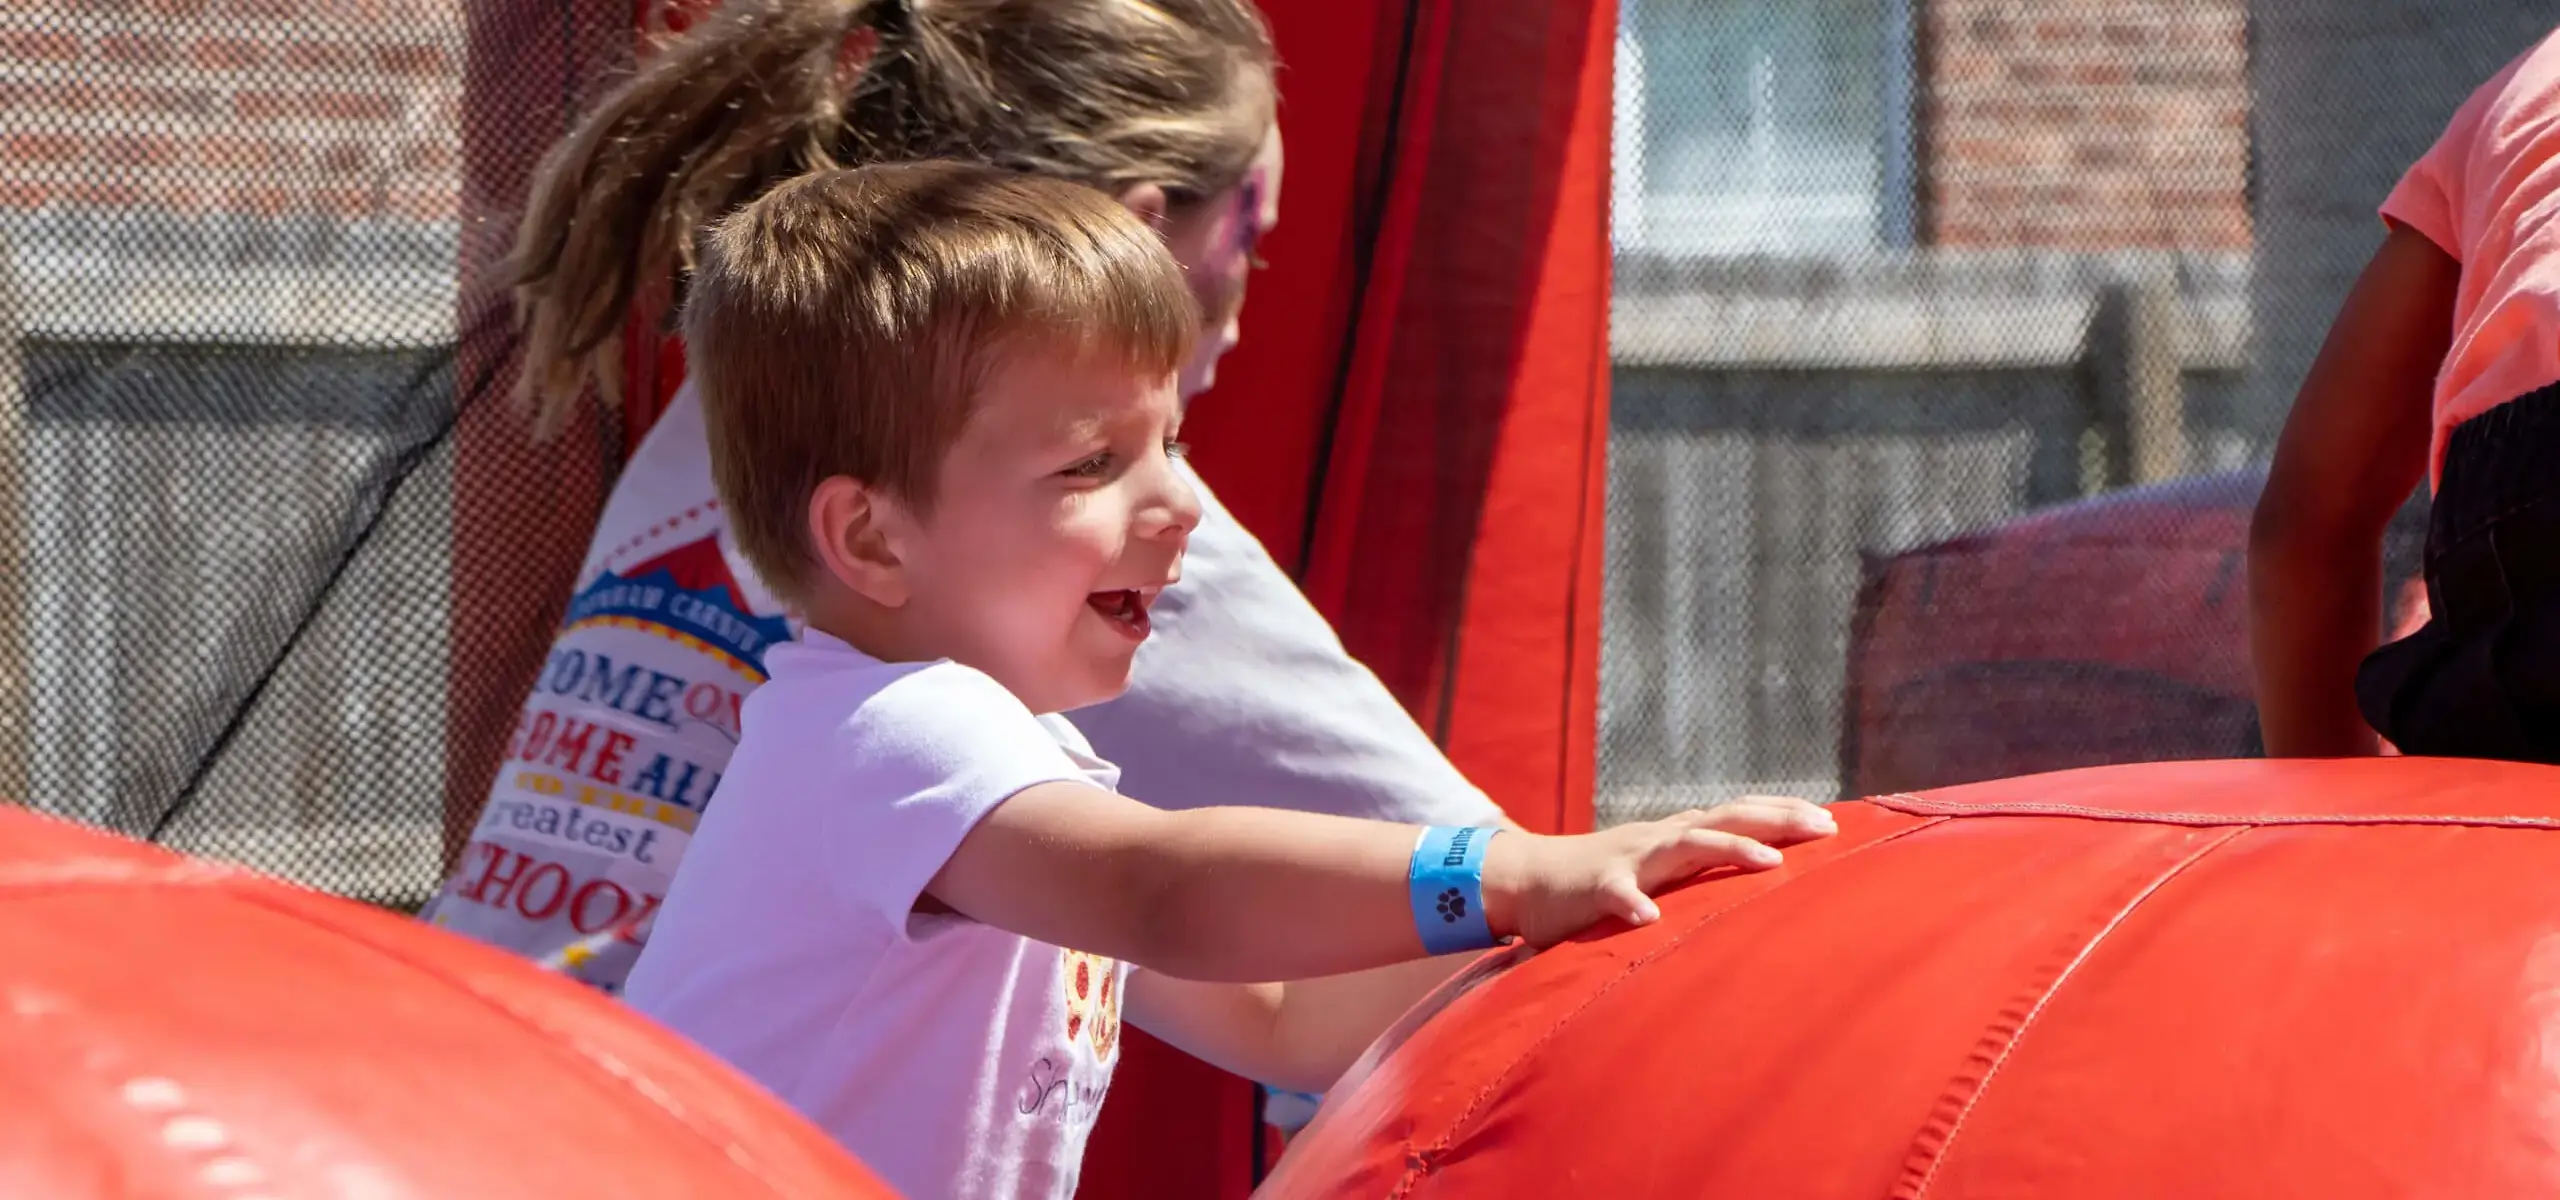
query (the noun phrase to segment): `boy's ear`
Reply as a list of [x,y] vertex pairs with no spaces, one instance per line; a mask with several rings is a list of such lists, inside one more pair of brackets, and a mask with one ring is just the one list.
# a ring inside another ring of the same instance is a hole
[[902,549],[906,513],[893,499],[849,477],[837,476],[824,480],[813,490],[808,508],[809,533],[816,558],[824,571],[861,597],[883,607],[901,607],[910,596]]
[[1162,234],[1168,207],[1168,199],[1163,187],[1149,183],[1132,186],[1119,196],[1119,203]]

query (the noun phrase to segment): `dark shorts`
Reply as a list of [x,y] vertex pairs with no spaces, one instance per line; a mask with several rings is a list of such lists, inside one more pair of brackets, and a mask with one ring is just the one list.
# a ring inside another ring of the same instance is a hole
[[2560,763],[2560,383],[2499,406],[2462,424],[2451,433],[2427,529],[2423,568],[2431,619],[2417,631],[2372,653],[2361,666],[2355,687],[2366,721],[2406,754]]

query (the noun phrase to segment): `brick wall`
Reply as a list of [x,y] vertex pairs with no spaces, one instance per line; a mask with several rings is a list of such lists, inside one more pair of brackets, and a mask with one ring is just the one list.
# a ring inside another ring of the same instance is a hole
[[450,222],[456,212],[463,19],[460,0],[8,0],[0,9],[0,210],[96,209],[280,217],[391,218],[419,222]]
[[1949,247],[2026,247],[2099,251],[2128,249],[2247,250],[2253,239],[2247,197],[2249,95],[2245,0],[1934,0],[1922,7],[1926,74],[1922,83],[1926,240]]

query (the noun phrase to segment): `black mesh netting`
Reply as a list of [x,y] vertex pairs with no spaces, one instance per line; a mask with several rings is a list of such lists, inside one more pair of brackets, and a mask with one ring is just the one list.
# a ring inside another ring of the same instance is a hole
[[[2374,210],[2467,94],[2549,30],[2556,14],[2535,0],[2446,5],[2400,0],[1625,0],[1617,92],[1615,384],[1599,806],[1611,818],[1749,789],[1852,795],[2112,761],[2249,754],[2258,748],[2244,643],[2246,526],[2276,430],[2349,281],[2382,236]],[[2420,524],[2404,519],[2390,546],[2394,581],[2414,573]]]
[[[1830,795],[2128,758],[2247,752],[2253,744],[2233,571],[2258,466],[2345,283],[2379,236],[2372,209],[2465,93],[2549,26],[2540,0],[1625,0],[1618,97],[1616,361],[1601,774],[1604,819],[1755,787]],[[561,604],[621,434],[596,420],[530,449],[505,405],[507,311],[484,277],[524,170],[597,77],[627,53],[633,4],[598,0],[21,0],[0,10],[0,795],[388,904],[416,903],[436,879],[451,812],[466,818]]]
[[[472,195],[465,174],[505,176],[557,135],[559,110],[601,67],[597,47],[628,47],[631,5],[403,0],[33,0],[0,8],[0,356],[0,796],[384,903],[415,904],[433,884],[442,855],[452,714],[515,701],[475,693],[456,656],[457,585],[498,574],[493,605],[542,638],[576,558],[534,569],[557,593],[544,599],[485,564],[509,558],[515,540],[486,519],[456,522],[456,442],[502,413],[504,312],[463,261],[488,252],[489,197]],[[519,522],[576,522],[544,507],[568,482],[596,479],[603,445],[591,432],[545,450],[561,467],[477,472],[474,487],[521,494]],[[481,103],[493,68],[509,95],[550,101]]]

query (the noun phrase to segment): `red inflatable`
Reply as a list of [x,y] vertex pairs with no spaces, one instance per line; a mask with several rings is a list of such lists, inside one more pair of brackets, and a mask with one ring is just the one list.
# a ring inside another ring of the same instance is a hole
[[1796,849],[1776,873],[1702,881],[1669,899],[1661,923],[1536,955],[1488,957],[1391,1036],[1282,1160],[1265,1197],[1787,1197],[1791,1200],[2233,1197],[2548,1197],[2560,1194],[2560,771],[2534,766],[2399,759],[2336,763],[2197,763],[2103,768],[1840,805],[1840,836]]
[[267,1197],[889,1197],[893,1195],[813,1127],[731,1071],[609,1001],[509,957],[390,915],[0,806],[0,1197],[250,1200]]

